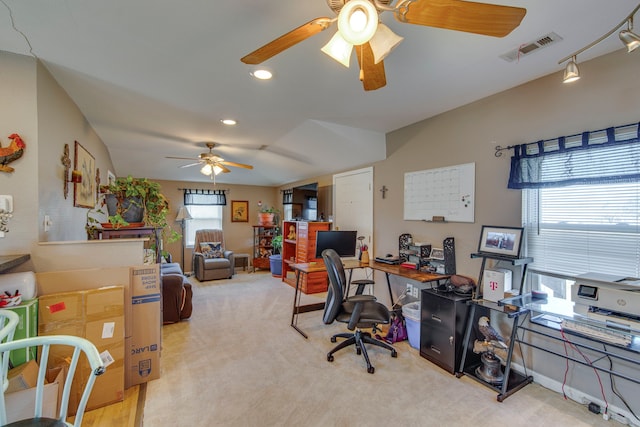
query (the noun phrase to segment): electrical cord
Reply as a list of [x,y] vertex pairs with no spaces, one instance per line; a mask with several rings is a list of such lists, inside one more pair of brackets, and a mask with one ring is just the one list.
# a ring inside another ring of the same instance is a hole
[[[640,419],[620,393],[615,383],[615,377],[609,372],[610,383],[612,392],[618,397],[630,413],[638,420]],[[609,363],[609,371],[613,371],[613,362],[610,356],[607,354],[606,358],[608,359]],[[608,353],[607,346],[603,342],[603,348],[606,354]]]
[[[597,369],[593,366],[593,362],[576,346],[564,335],[564,330],[561,326],[560,331],[562,337],[569,345],[573,350],[578,352],[592,369],[593,369],[598,381],[602,397],[605,404],[605,409],[603,414],[608,416],[608,404],[601,379]],[[565,382],[568,369],[568,358],[567,360],[567,368],[565,372]],[[563,383],[563,395],[564,393],[564,381]],[[565,346],[565,353],[566,351],[566,344]],[[566,394],[565,397],[566,400]]]

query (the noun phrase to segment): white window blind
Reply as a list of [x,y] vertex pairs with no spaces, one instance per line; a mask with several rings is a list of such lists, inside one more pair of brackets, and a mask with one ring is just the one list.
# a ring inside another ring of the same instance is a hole
[[540,270],[572,275],[594,272],[635,277],[640,277],[640,183],[628,183],[597,184],[523,190],[523,223],[525,227],[526,254],[534,258],[533,268]]
[[188,205],[186,207],[190,214],[192,219],[185,221],[185,243],[187,247],[192,247],[195,242],[195,231],[201,229],[222,229],[222,219],[223,206],[219,205]]

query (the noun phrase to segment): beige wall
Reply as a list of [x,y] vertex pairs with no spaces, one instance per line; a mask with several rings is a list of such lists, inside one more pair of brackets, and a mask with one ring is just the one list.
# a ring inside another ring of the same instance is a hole
[[[38,63],[37,73],[38,133],[38,202],[39,206],[37,228],[39,242],[70,240],[86,240],[87,236],[84,227],[88,208],[74,207],[74,191],[73,184],[69,184],[69,195],[65,200],[63,191],[64,175],[64,168],[61,162],[65,144],[68,144],[72,170],[74,165],[76,140],[94,157],[96,167],[101,183],[107,183],[107,170],[114,171],[108,150],[76,105],[54,79],[42,64]],[[44,215],[48,215],[53,223],[48,232],[43,231]],[[82,177],[96,181],[96,177]]]
[[[476,251],[482,225],[520,226],[521,220],[521,192],[507,189],[511,151],[505,151],[501,157],[494,157],[495,145],[506,146],[637,122],[640,114],[640,79],[640,62],[637,56],[622,50],[579,65],[584,78],[571,85],[561,83],[561,72],[553,74],[387,134],[388,158],[374,165],[374,214],[376,249],[380,253],[397,252],[398,234],[409,232],[418,241],[440,242],[447,236],[455,237],[458,272],[477,277],[480,261],[470,259],[470,253]],[[471,162],[476,163],[475,198],[475,223],[449,223],[439,224],[403,220],[403,180],[405,172],[449,166]],[[389,190],[384,200],[379,190],[384,184]]]
[[36,61],[32,58],[0,51],[0,97],[3,101],[0,105],[0,144],[6,148],[10,142],[8,136],[13,133],[18,133],[27,145],[21,158],[8,164],[16,170],[12,173],[0,172],[0,194],[13,196],[14,206],[13,218],[8,223],[9,232],[0,241],[0,253],[7,254],[29,253],[31,242],[37,241],[38,225],[38,185],[39,181],[38,140],[36,81]]
[[[199,182],[166,181],[158,180],[163,192],[170,202],[169,224],[177,231],[181,233],[181,225],[175,219],[178,210],[183,204],[183,189],[209,189],[226,190],[227,205],[223,210],[223,228],[225,235],[225,246],[237,253],[246,253],[252,256],[253,240],[253,225],[257,225],[258,201],[262,202],[263,206],[274,206],[282,211],[282,198],[278,190],[273,187],[266,187],[228,184],[211,184]],[[231,204],[232,200],[249,201],[249,223],[231,222]],[[181,262],[182,254],[181,245],[180,241],[165,244],[164,249],[171,253],[174,262]],[[185,271],[191,271],[191,259],[192,247],[185,248]]]

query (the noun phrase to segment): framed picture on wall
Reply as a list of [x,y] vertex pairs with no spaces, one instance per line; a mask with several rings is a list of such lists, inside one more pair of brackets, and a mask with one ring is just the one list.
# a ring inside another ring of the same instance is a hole
[[79,142],[75,141],[75,157],[74,170],[79,171],[81,175],[81,181],[74,183],[74,207],[94,208],[96,201],[96,179],[95,181],[96,172],[95,159]]
[[248,212],[249,208],[248,205],[248,201],[239,201],[233,200],[235,201],[231,201],[232,222],[248,222]]
[[523,227],[508,227],[482,226],[482,230],[478,248],[478,252],[482,253],[497,254],[516,258],[520,256]]

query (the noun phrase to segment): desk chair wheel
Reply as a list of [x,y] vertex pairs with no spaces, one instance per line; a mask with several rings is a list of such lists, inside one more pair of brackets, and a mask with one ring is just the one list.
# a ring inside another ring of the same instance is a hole
[[396,358],[397,358],[397,351],[393,350],[391,353],[391,357]]
[[330,354],[328,354],[327,357],[327,361],[332,362],[334,361],[334,356]]
[[371,366],[367,368],[367,372],[371,374],[374,374],[375,372],[375,368],[372,366]]
[[337,342],[337,338],[334,336],[333,335],[330,339],[332,343],[336,343]]

